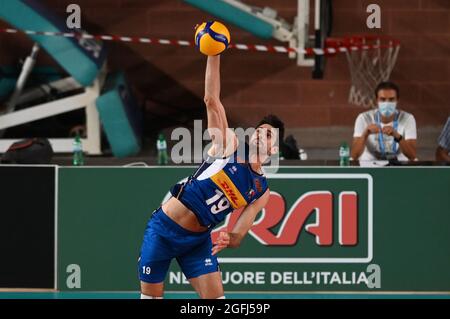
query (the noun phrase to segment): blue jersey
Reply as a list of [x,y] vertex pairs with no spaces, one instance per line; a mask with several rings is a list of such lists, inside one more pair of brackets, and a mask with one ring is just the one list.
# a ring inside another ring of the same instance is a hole
[[[216,158],[208,157],[188,179],[185,183],[176,184],[171,190],[171,194],[178,199],[188,208],[195,213],[201,225],[211,228],[224,220],[226,216],[234,210],[250,204],[264,194],[268,187],[266,177],[262,174],[253,171],[248,160],[249,146],[245,143],[241,143],[238,148],[231,156],[224,158]],[[237,157],[242,155],[244,158]]]

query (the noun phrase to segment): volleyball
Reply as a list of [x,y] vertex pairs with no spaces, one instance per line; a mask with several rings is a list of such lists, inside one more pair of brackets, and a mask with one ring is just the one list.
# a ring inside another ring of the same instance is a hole
[[202,53],[206,55],[211,56],[217,55],[223,52],[228,46],[230,42],[230,35],[229,31],[225,25],[219,22],[215,21],[208,21],[210,22],[205,22],[196,28],[195,37],[195,44],[198,49]]

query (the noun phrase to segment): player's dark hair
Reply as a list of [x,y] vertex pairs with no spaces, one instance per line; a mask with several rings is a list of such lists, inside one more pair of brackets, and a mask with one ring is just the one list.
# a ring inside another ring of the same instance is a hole
[[388,81],[384,82],[379,83],[375,90],[375,97],[377,100],[379,91],[384,90],[393,90],[396,92],[397,100],[400,96],[400,92],[399,88],[395,83]]
[[279,140],[281,143],[284,139],[284,132],[285,130],[283,121],[282,121],[276,116],[272,114],[266,116],[258,123],[257,127],[258,127],[264,124],[268,124],[275,128],[277,128],[279,131]]

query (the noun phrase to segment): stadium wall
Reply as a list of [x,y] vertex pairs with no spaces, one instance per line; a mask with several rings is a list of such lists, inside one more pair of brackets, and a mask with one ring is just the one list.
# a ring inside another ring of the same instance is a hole
[[[399,59],[391,79],[398,82],[402,91],[401,106],[416,116],[418,126],[442,126],[450,112],[450,2],[443,0],[384,0],[368,1],[341,0],[333,2],[335,14],[333,36],[366,33],[380,33],[397,37],[402,43]],[[355,117],[362,109],[348,104],[349,74],[345,57],[341,56],[328,60],[325,79],[321,81],[312,81],[310,69],[299,68],[283,54],[250,53],[229,51],[224,56],[222,65],[223,97],[232,125],[253,125],[264,113],[276,111],[287,123],[289,127],[353,126]],[[124,69],[132,82],[147,102],[147,111],[164,116],[175,99],[185,99],[187,103],[197,103],[202,101],[205,59],[194,50],[186,48],[119,43],[110,43],[109,64],[113,69]],[[196,23],[213,18],[179,0],[150,1],[140,0],[111,0],[105,1],[77,0],[82,9],[82,27],[92,33],[101,33],[192,40]],[[0,64],[17,64],[17,57],[24,57],[31,49],[31,42],[22,36],[0,34]],[[272,7],[288,21],[292,22],[297,10],[297,1],[274,0],[269,2],[261,0],[246,0],[248,4]],[[382,9],[382,29],[373,31],[366,28],[366,6],[372,3],[378,3]],[[251,35],[230,25],[233,43],[257,43],[264,42]],[[74,1],[68,0],[43,0],[64,18],[66,6]],[[39,61],[43,64],[53,63],[45,54],[40,54]],[[191,93],[199,99],[187,98],[185,90]],[[168,77],[175,81],[166,81]],[[273,41],[263,43],[279,43]]]

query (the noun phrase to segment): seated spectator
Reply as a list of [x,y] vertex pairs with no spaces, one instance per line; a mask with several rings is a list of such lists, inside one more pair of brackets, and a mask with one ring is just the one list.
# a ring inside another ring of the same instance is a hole
[[361,113],[357,118],[355,123],[351,155],[354,160],[360,160],[364,161],[397,159],[398,161],[416,160],[416,140],[417,136],[415,119],[413,115],[404,111],[398,109],[399,93],[399,89],[397,85],[391,82],[382,82],[377,87],[375,91],[375,96],[378,104],[378,108]]
[[445,161],[450,162],[450,118],[449,116],[446,123],[438,140],[438,147],[436,151],[436,161]]

